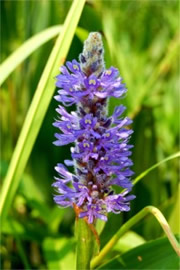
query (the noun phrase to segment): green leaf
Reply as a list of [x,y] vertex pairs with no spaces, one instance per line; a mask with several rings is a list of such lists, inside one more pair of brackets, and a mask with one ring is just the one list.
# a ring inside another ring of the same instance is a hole
[[69,269],[73,270],[75,269],[75,265],[74,263],[75,259],[75,255],[74,251],[75,247],[75,243],[72,239],[62,238],[57,239],[51,238],[46,238],[42,245],[43,247],[44,256],[48,266],[48,269],[56,269],[60,270]]
[[[106,223],[100,236],[101,247],[105,247],[104,246],[113,236],[118,229],[118,228],[122,223],[122,219],[121,221],[122,216],[118,216],[109,214],[109,222]],[[180,152],[178,152],[174,154],[153,165],[153,166],[149,168],[136,177],[133,181],[133,185],[135,185],[141,180],[149,173],[153,170],[165,163],[175,158],[176,158],[180,157]]]
[[129,251],[107,263],[97,269],[149,269],[154,269],[158,270],[163,269],[178,269],[179,264],[179,260],[177,255],[173,250],[167,238],[163,238],[155,240],[154,240],[140,246]]
[[145,243],[146,242],[144,238],[138,234],[132,231],[129,231],[123,235],[119,240],[116,245],[115,244],[114,250],[116,250],[120,252],[125,252],[140,245]]
[[24,265],[25,270],[26,269],[30,269],[31,267],[28,260],[28,257],[25,251],[25,248],[24,248],[22,243],[20,239],[19,238],[18,234],[16,233],[16,229],[14,225],[13,227],[13,222],[9,222],[9,224],[13,232],[13,234],[16,240],[16,244],[18,252]]
[[51,233],[47,231],[47,227],[33,220],[27,219],[19,221],[11,217],[8,217],[1,228],[2,234],[15,236],[22,240],[34,241],[39,243],[41,244],[43,239],[48,236],[52,235]]
[[23,126],[14,152],[11,161],[7,175],[3,185],[0,201],[0,207],[1,222],[2,224],[6,216],[9,208],[18,187],[20,179],[29,157],[42,123],[46,112],[53,95],[54,91],[54,77],[57,75],[60,64],[61,66],[65,60],[77,26],[80,16],[82,12],[85,1],[83,0],[74,0],[67,16],[61,33],[58,37],[39,82],[36,92],[34,96],[28,112]]
[[62,26],[58,25],[48,28],[32,37],[25,42],[14,52],[1,64],[0,69],[0,86],[15,68],[22,62],[32,53],[42,45],[59,34],[62,29]]
[[[25,172],[22,176],[21,180],[20,178],[19,193],[21,194],[25,197],[27,201],[31,200],[35,200],[42,204],[45,200],[43,191],[39,188],[35,182],[35,181],[31,175],[26,173]],[[29,192],[30,191],[32,192]]]
[[105,257],[118,241],[122,235],[126,232],[133,226],[141,220],[150,213],[154,216],[159,223],[167,237],[175,252],[180,256],[180,249],[178,243],[171,230],[168,223],[163,215],[159,210],[159,209],[153,206],[148,206],[144,208],[120,227],[120,228],[103,248],[99,253],[91,262],[91,267],[93,268],[100,264],[104,259]]
[[[63,27],[59,25],[55,25],[57,26],[50,27],[33,36],[25,42],[14,52],[0,65],[0,85],[4,82],[11,73],[15,70],[17,66],[21,63],[29,56],[41,46],[59,34]],[[82,42],[86,39],[88,35],[88,31],[87,31],[79,26],[76,30],[76,34],[78,37]]]
[[177,217],[179,217],[180,209],[180,183],[178,186],[176,197],[175,203],[172,211],[168,221],[169,221],[169,225],[171,226],[173,233],[180,233],[180,219]]
[[49,218],[51,213],[51,209],[45,204],[36,200],[27,200],[27,205],[33,209],[31,214],[33,218],[41,218],[44,222],[48,224],[49,222]]
[[174,154],[155,164],[154,165],[143,172],[133,180],[133,185],[137,184],[140,180],[150,172],[164,163],[172,159],[180,157],[180,152],[178,152]]
[[63,220],[64,214],[66,211],[66,209],[60,209],[56,204],[51,210],[51,212],[49,216],[49,220],[48,224],[47,224],[50,230],[50,231],[55,232],[57,233],[58,229],[59,226],[62,220]]
[[87,38],[89,34],[90,33],[86,30],[80,27],[79,26],[76,30],[76,33],[77,37],[82,41],[80,42],[84,42]]

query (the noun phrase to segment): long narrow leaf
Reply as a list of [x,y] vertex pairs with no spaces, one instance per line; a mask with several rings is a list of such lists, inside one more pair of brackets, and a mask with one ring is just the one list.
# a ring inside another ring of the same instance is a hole
[[140,180],[150,172],[164,163],[175,158],[176,158],[180,157],[180,152],[178,152],[170,156],[155,164],[154,165],[143,172],[133,180],[133,185],[137,184]]
[[[47,42],[51,39],[58,35],[61,30],[62,30],[62,26],[60,25],[55,25],[44,30],[30,38],[25,42],[7,58],[0,66],[0,84],[1,86],[8,77],[17,67],[20,64],[41,46]],[[84,29],[80,27],[77,27],[76,32],[77,37],[82,41],[83,41],[87,38],[88,34],[87,30]]]
[[[119,269],[123,270],[132,269],[140,269],[147,270],[151,269],[152,270],[163,269],[170,270],[175,269],[179,269],[179,259],[177,255],[172,250],[168,240],[166,237],[162,237],[154,240],[149,241],[122,254],[115,257],[111,260],[101,266],[99,267],[101,268],[96,268],[96,270]],[[177,237],[177,240],[179,240],[179,237]]]
[[93,259],[91,263],[91,267],[94,268],[101,263],[103,259],[108,253],[115,245],[121,236],[126,232],[133,226],[149,214],[152,214],[156,219],[162,228],[168,239],[172,247],[179,257],[180,255],[180,251],[179,244],[173,234],[165,218],[158,208],[157,208],[153,206],[147,206],[130,219],[124,224],[123,224],[117,232],[111,239],[103,248],[98,255],[98,256]]
[[66,19],[60,35],[59,35],[49,58],[38,85],[23,126],[13,155],[11,161],[6,178],[4,182],[1,194],[0,201],[0,207],[1,223],[3,223],[18,186],[20,178],[26,165],[36,138],[39,131],[46,112],[49,104],[52,98],[54,91],[54,77],[57,75],[59,66],[64,62],[68,52],[71,43],[81,14],[86,0],[74,0]]
[[14,52],[1,64],[0,69],[0,86],[16,67],[22,62],[32,53],[38,48],[45,43],[54,37],[58,35],[62,28],[62,26],[58,25],[51,27],[35,35],[22,44],[18,49]]

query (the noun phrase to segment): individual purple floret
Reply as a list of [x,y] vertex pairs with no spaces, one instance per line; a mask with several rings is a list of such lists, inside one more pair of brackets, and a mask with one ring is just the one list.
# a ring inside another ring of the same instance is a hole
[[[70,106],[75,103],[78,111],[69,113],[60,104],[56,110],[58,114],[58,118],[53,125],[60,131],[55,133],[56,141],[53,143],[58,146],[66,145],[72,143],[71,152],[72,160],[65,160],[65,165],[61,164],[57,164],[55,168],[59,176],[55,178],[56,182],[53,185],[59,194],[53,197],[58,206],[67,207],[75,205],[80,208],[79,218],[87,217],[89,223],[93,223],[98,218],[106,221],[108,212],[118,213],[130,210],[130,201],[136,197],[133,195],[128,195],[132,188],[132,184],[130,178],[133,173],[130,169],[132,162],[130,158],[132,145],[127,144],[133,131],[126,126],[133,122],[127,117],[123,118],[122,115],[125,109],[124,105],[117,106],[113,114],[110,118],[107,113],[107,103],[109,97],[122,98],[127,91],[124,85],[117,69],[113,67],[105,69],[103,56],[104,52],[100,33],[95,32],[89,34],[88,38],[85,42],[83,51],[79,58],[79,63],[75,60],[66,63],[66,65],[60,68],[61,74],[57,76],[57,80],[56,85],[59,89],[55,99],[60,102],[65,106]],[[123,191],[119,194],[115,194],[114,190],[115,186],[120,186]],[[65,166],[74,166],[75,173],[71,174]]]

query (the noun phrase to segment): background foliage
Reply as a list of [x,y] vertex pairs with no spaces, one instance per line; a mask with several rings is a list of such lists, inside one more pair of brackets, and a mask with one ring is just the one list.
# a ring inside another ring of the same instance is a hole
[[[79,24],[82,29],[74,36],[67,59],[71,60],[77,58],[82,49],[82,41],[86,32],[95,31],[100,31],[104,36],[106,67],[113,65],[118,67],[128,89],[127,97],[123,100],[110,99],[109,113],[113,112],[113,107],[123,102],[127,107],[127,114],[134,119],[133,125],[134,133],[132,137],[134,169],[136,176],[157,162],[178,151],[179,94],[178,89],[179,78],[178,51],[179,47],[178,26],[178,1],[174,0],[130,1],[98,1],[86,2]],[[1,243],[2,269],[73,269],[75,244],[74,233],[74,214],[71,209],[61,210],[53,203],[52,196],[53,190],[51,186],[54,174],[54,167],[57,162],[62,162],[70,157],[69,147],[56,148],[52,144],[55,130],[52,126],[53,119],[56,115],[55,110],[56,102],[52,100],[32,152],[5,223],[1,229]],[[1,138],[2,142],[0,175],[3,181],[25,117],[39,80],[55,41],[54,37],[38,49],[20,65],[15,70],[2,85],[0,95],[1,117]],[[43,30],[51,26],[63,24],[66,16],[71,5],[71,1],[33,1],[1,1],[1,20],[2,27],[1,62],[28,39]],[[176,159],[164,164],[149,174],[135,186],[133,192],[138,197],[132,203],[132,209],[129,213],[118,215],[109,215],[109,221],[102,230],[100,238],[102,248],[123,223],[147,205],[153,205],[159,208],[167,219],[174,233],[178,233],[179,226],[178,215],[178,162]],[[162,236],[162,231],[156,221],[151,217],[147,217],[124,236],[109,255],[109,258],[128,251],[133,248],[148,241]],[[128,253],[124,253],[123,258],[128,258]]]

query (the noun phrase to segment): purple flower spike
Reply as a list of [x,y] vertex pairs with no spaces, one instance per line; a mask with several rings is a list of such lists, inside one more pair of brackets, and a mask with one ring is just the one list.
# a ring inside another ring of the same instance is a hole
[[[130,178],[133,173],[130,169],[133,163],[129,157],[131,153],[130,149],[134,146],[128,144],[129,138],[133,131],[126,126],[133,122],[127,117],[123,118],[122,115],[126,108],[122,105],[116,107],[111,118],[107,116],[107,105],[109,96],[118,98],[123,97],[127,90],[124,85],[117,69],[113,67],[106,69],[105,68],[103,55],[104,51],[100,33],[95,32],[90,34],[84,44],[84,48],[79,58],[79,63],[75,60],[66,63],[66,65],[60,68],[61,74],[57,76],[56,86],[59,88],[58,93],[55,97],[56,100],[66,106],[70,106],[75,103],[78,111],[69,113],[65,110],[63,106],[59,105],[57,109],[58,117],[53,124],[60,132],[55,133],[56,141],[53,143],[58,146],[66,145],[72,143],[75,145],[71,148],[71,154],[72,160],[66,160],[64,161],[67,166],[74,166],[75,174],[70,173],[63,164],[57,164],[55,169],[60,177],[55,177],[56,182],[53,185],[59,194],[54,197],[55,202],[62,207],[72,207],[75,205],[80,208],[79,218],[86,217],[89,223],[93,223],[98,218],[106,222],[108,212],[118,213],[130,210],[130,201],[134,199],[135,195],[128,195],[132,188],[132,184]],[[124,190],[119,194],[114,194],[113,187],[119,186]]]

